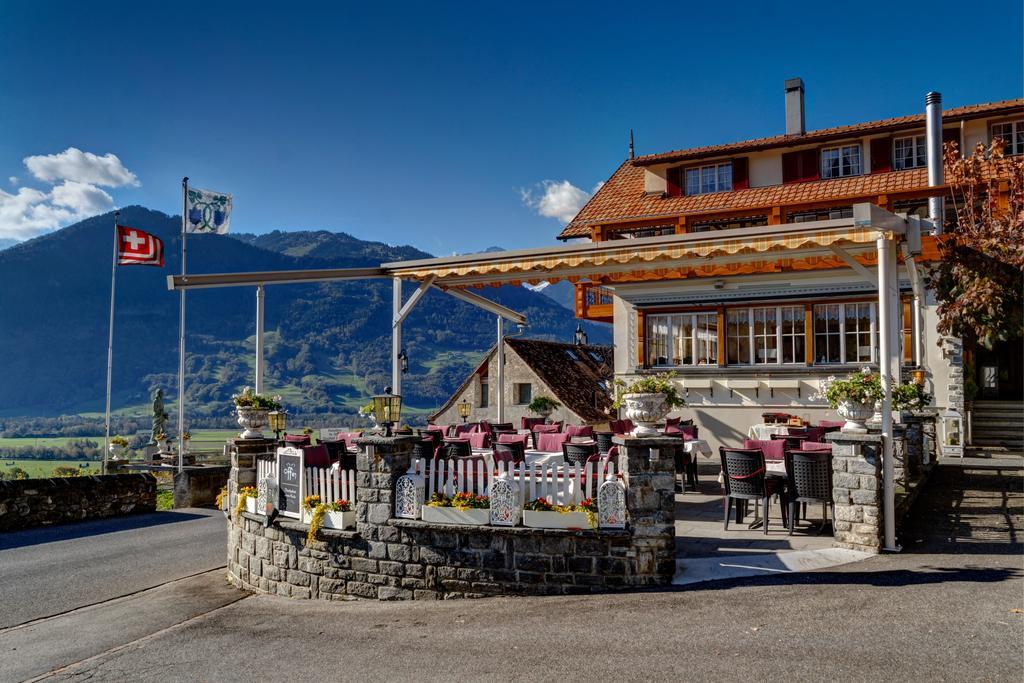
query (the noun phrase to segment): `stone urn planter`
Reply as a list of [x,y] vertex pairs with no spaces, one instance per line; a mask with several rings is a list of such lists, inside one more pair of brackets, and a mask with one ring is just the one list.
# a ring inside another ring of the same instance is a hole
[[545,423],[548,422],[550,417],[554,410],[550,408],[546,408],[540,410],[534,411]]
[[840,401],[837,407],[836,411],[846,422],[841,429],[842,432],[849,433],[867,433],[866,421],[871,418],[875,411],[873,403],[857,403],[849,401]]
[[257,439],[264,438],[261,429],[268,424],[269,409],[245,407],[236,407],[237,421],[244,430],[239,437],[243,439]]
[[632,434],[636,437],[643,437],[660,436],[661,434],[657,428],[658,423],[664,421],[671,409],[668,405],[664,394],[658,393],[631,393],[622,396],[625,417],[637,425]]
[[123,445],[111,443],[109,446],[109,451],[113,460],[120,460],[124,456],[128,449]]
[[588,513],[575,511],[571,512],[543,511],[523,510],[523,526],[538,528],[565,529],[591,529]]
[[436,523],[466,525],[487,525],[490,521],[490,510],[486,508],[470,508],[463,510],[453,507],[442,507],[423,505],[421,509],[421,521]]

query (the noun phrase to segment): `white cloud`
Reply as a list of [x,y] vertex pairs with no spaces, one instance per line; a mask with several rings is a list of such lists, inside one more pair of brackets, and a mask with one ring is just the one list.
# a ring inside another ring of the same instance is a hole
[[117,187],[128,185],[139,186],[140,182],[136,176],[124,166],[119,158],[111,153],[101,156],[71,147],[57,154],[28,156],[23,161],[28,170],[39,180],[51,182],[67,180],[94,185]]
[[[21,186],[11,193],[0,190],[0,239],[24,240],[88,217],[108,211],[114,207],[114,198],[99,186],[116,187],[140,184],[135,174],[125,168],[117,156],[110,153],[100,156],[71,147],[59,154],[30,156],[24,159],[25,165],[35,178],[50,183],[49,189],[38,189]],[[12,185],[18,186],[18,178],[10,175],[9,180]]]
[[[558,181],[546,180],[538,184],[536,188],[520,190],[523,202],[542,216],[554,218],[565,224],[569,223],[583,207],[593,194],[579,188],[567,180]],[[595,192],[601,185],[594,187]]]

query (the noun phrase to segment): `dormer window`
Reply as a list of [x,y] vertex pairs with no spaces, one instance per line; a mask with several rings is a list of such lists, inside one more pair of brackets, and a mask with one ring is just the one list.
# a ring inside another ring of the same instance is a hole
[[825,179],[853,176],[862,174],[862,163],[861,148],[859,144],[854,144],[822,149],[821,153],[821,177]]
[[1000,138],[1005,142],[1004,153],[1010,155],[1024,154],[1024,120],[996,123],[991,126],[991,139]]
[[900,137],[895,138],[893,142],[893,169],[900,170],[925,167],[927,163],[926,135],[917,135],[916,136]]
[[721,163],[685,169],[685,195],[693,195],[729,191],[733,190],[732,173],[732,162]]

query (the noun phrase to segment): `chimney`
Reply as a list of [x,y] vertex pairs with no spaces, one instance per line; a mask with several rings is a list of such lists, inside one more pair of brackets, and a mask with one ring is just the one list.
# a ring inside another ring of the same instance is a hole
[[[937,92],[928,92],[925,99],[926,109],[926,140],[928,181],[929,187],[938,187],[944,183],[942,116],[942,95]],[[943,202],[942,196],[931,196],[928,201],[928,218],[934,222],[936,234],[942,234],[942,223],[944,219]]]
[[786,126],[786,135],[802,135],[806,132],[805,123],[804,100],[804,85],[801,78],[794,78],[785,80]]

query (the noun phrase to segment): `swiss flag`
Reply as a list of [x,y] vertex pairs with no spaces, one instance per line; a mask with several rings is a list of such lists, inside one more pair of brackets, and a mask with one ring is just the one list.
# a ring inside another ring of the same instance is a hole
[[164,263],[163,250],[163,243],[159,238],[144,231],[130,227],[117,225],[118,245],[117,252],[119,265],[147,265],[163,267]]

